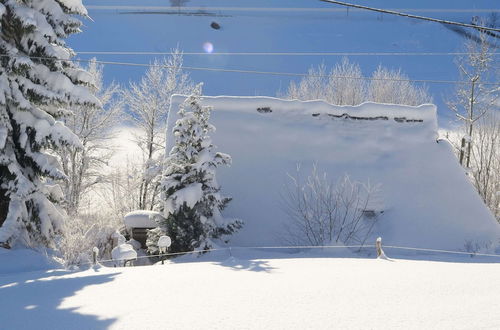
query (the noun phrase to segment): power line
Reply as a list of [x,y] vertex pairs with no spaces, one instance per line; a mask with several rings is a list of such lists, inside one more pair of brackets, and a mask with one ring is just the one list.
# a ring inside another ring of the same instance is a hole
[[[473,53],[461,52],[218,52],[214,53],[200,52],[182,52],[183,55],[197,55],[216,56],[460,56],[469,55]],[[171,55],[171,52],[161,52],[139,51],[75,51],[80,55],[161,55]],[[494,55],[500,55],[500,53],[491,53]]]
[[[345,9],[337,8],[329,8],[317,7],[319,8],[305,7],[301,8],[293,7],[288,8],[284,7],[197,7],[191,6],[187,7],[175,6],[141,6],[119,5],[86,5],[85,7],[90,10],[130,10],[134,11],[147,10],[158,11],[160,10],[176,12],[190,12],[199,11],[201,12],[209,10],[214,11],[233,11],[256,12],[345,12]],[[396,11],[407,11],[433,13],[483,13],[500,12],[500,9],[496,8],[489,8],[477,9],[473,8],[467,9],[445,8],[440,9],[428,8],[400,8],[396,9],[390,9]],[[363,9],[354,9],[357,11],[363,11]]]
[[[333,77],[341,79],[366,80],[385,81],[411,82],[426,83],[461,84],[471,84],[467,81],[435,80],[423,79],[402,79],[380,78],[364,77],[342,76],[338,76],[303,73],[280,72],[251,70],[201,67],[184,66],[181,68],[185,70],[216,72],[239,73],[251,74],[298,77]],[[137,67],[148,67],[175,68],[173,66],[158,64],[137,63],[129,62],[105,61],[95,60],[95,63],[106,65],[113,65]],[[26,58],[42,60],[49,60],[88,63],[94,60],[76,59],[64,59],[49,57],[27,56],[19,56],[21,55],[13,56],[4,54],[0,54],[0,57],[7,57]],[[500,86],[500,83],[492,83],[484,82],[483,85],[489,85]]]
[[381,9],[353,4],[338,1],[334,0],[321,0],[319,1],[330,3],[337,4],[349,7],[367,10],[388,14],[417,19],[435,22],[449,25],[453,25],[465,27],[472,28],[484,31],[500,32],[500,29],[469,24],[439,19],[409,14],[390,10]]

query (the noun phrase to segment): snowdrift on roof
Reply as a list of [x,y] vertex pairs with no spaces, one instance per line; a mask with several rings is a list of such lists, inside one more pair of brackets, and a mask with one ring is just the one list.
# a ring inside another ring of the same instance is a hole
[[[334,106],[321,101],[293,101],[267,97],[205,97],[201,100],[204,105],[214,106],[210,121],[217,129],[212,138],[219,151],[230,154],[233,160],[231,168],[219,168],[217,175],[223,193],[234,197],[224,215],[244,219],[245,227],[232,238],[232,244],[246,246],[283,244],[283,226],[289,221],[282,202],[283,189],[289,178],[286,173],[295,174],[298,163],[305,178],[314,164],[333,181],[347,174],[354,180],[382,185],[377,204],[384,206],[383,214],[379,215],[372,237],[382,236],[385,244],[430,248],[463,249],[466,242],[489,243],[497,244],[500,237],[500,227],[481,200],[458,163],[449,144],[444,141],[437,141],[436,107],[432,104],[416,107],[370,103],[354,106]],[[179,105],[186,96],[173,95],[167,131],[167,151],[173,146],[172,129],[175,124]]]
[[160,214],[158,212],[145,210],[137,210],[127,213],[124,217],[124,223],[127,228],[153,228],[157,227],[157,223],[155,222],[154,218]]

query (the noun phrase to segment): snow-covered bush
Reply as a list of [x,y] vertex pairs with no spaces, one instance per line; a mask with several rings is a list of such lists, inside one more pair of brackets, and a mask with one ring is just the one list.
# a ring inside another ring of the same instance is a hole
[[[290,222],[285,225],[286,233],[284,239],[287,243],[295,245],[308,245],[319,246],[331,244],[358,245],[364,245],[372,231],[378,217],[375,202],[380,191],[378,186],[352,181],[346,174],[335,183],[326,177],[326,173],[320,174],[315,165],[304,183],[302,181],[298,165],[296,176],[289,175],[290,181],[285,187],[283,198],[284,211],[290,216]],[[365,218],[366,211],[370,211],[370,216]]]
[[63,232],[58,245],[61,256],[67,266],[79,265],[91,261],[92,250],[94,246],[99,249],[99,259],[107,259],[111,258],[111,251],[113,247],[113,235],[122,225],[121,221],[117,220],[112,214],[98,213],[92,214],[81,214],[64,223]]
[[154,255],[159,254],[159,252],[158,241],[161,236],[165,235],[165,231],[160,227],[158,227],[147,231],[147,238],[146,242],[147,250],[149,253]]
[[52,187],[58,181],[66,178],[57,159],[51,151],[66,146],[81,147],[79,140],[59,119],[68,113],[68,109],[76,105],[92,105],[99,106],[99,102],[86,88],[92,84],[92,77],[69,61],[75,54],[65,43],[64,39],[71,34],[80,32],[81,22],[74,15],[86,16],[87,12],[80,0],[27,0],[23,1],[1,1],[0,6],[0,53],[4,55],[0,63],[0,201],[0,245],[11,245],[16,242],[30,246],[53,246],[55,236],[61,232],[65,216],[56,205],[62,198]]
[[[242,224],[240,221],[229,220],[222,217],[221,212],[232,199],[220,195],[220,188],[216,180],[216,168],[221,165],[229,165],[231,161],[231,156],[216,151],[209,134],[216,129],[209,122],[211,108],[200,105],[201,84],[195,88],[195,92],[180,105],[179,117],[173,130],[175,139],[175,143],[169,155],[165,160],[163,176],[161,184],[165,218],[160,224],[162,228],[172,239],[171,252],[177,252],[190,251],[200,247],[204,249],[211,247],[210,239],[223,239],[240,228]],[[157,235],[158,230],[151,233]]]

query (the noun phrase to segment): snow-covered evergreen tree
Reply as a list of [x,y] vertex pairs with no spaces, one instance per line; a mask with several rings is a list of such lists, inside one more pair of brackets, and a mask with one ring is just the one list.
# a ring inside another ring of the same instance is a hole
[[61,230],[63,215],[54,202],[62,198],[61,190],[56,181],[66,178],[56,158],[50,151],[66,145],[80,146],[79,140],[58,118],[68,113],[70,106],[80,104],[100,104],[90,93],[85,85],[91,84],[92,77],[69,61],[75,53],[65,45],[64,39],[73,33],[80,32],[81,22],[72,15],[86,16],[87,12],[80,0],[0,0],[0,190],[0,245],[9,246],[17,241],[25,245],[34,246],[51,246],[55,235]]
[[221,196],[219,186],[216,180],[216,168],[221,165],[229,165],[231,161],[231,156],[216,151],[209,135],[216,128],[209,123],[211,108],[200,104],[201,84],[195,88],[195,92],[180,105],[179,117],[173,130],[175,143],[169,155],[165,160],[162,182],[162,189],[166,220],[161,225],[172,240],[171,252],[189,251],[198,248],[210,248],[212,239],[218,239],[231,234],[240,228],[242,223],[238,221],[223,219],[221,212],[231,200],[231,198]]

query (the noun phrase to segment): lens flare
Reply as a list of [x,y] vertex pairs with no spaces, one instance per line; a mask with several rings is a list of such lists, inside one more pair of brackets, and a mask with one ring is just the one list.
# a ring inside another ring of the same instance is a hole
[[205,42],[203,45],[203,48],[206,53],[212,53],[214,49],[214,48],[213,44],[209,42]]

